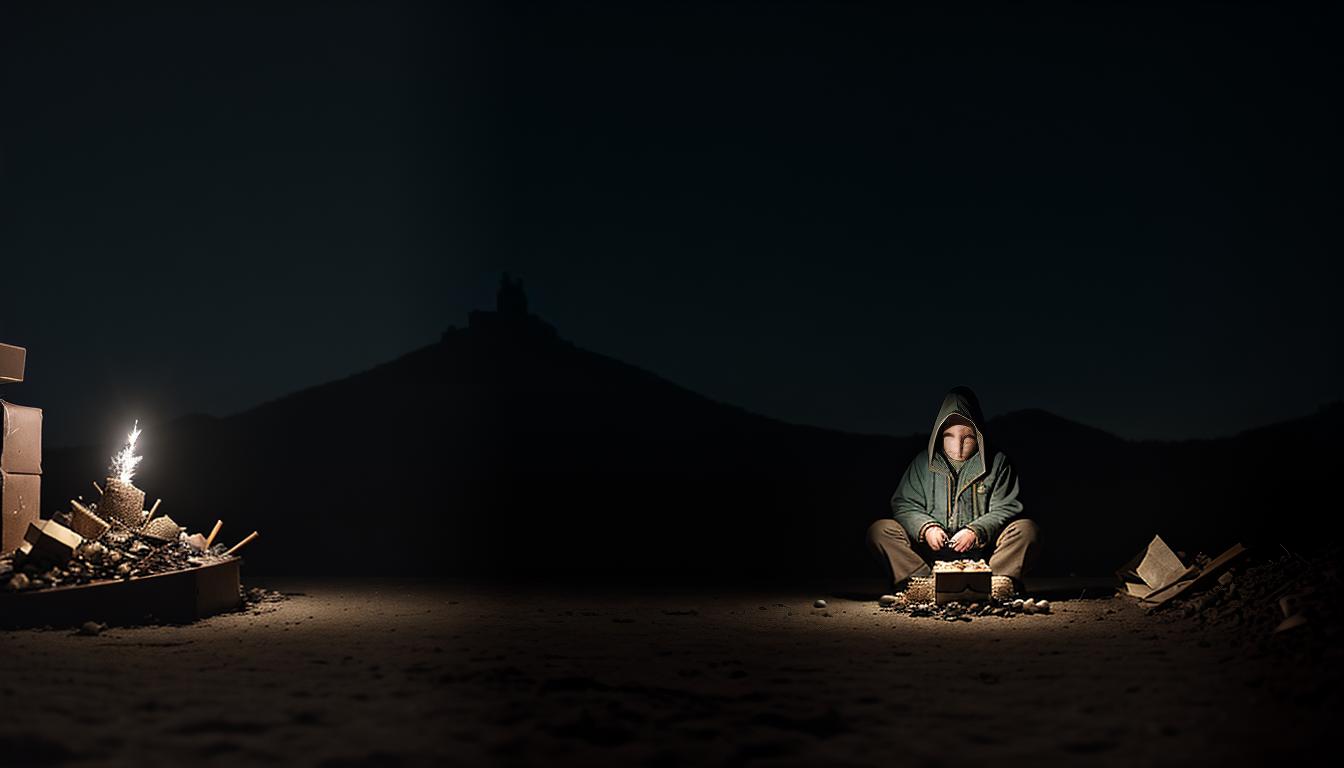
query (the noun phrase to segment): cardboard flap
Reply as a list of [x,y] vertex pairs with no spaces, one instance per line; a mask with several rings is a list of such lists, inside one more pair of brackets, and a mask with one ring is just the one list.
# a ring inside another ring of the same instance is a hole
[[0,343],[0,383],[23,382],[26,357],[26,348]]
[[1122,579],[1127,571],[1137,575],[1141,581],[1154,592],[1181,579],[1187,572],[1187,567],[1159,536],[1155,536],[1144,551],[1120,571]]

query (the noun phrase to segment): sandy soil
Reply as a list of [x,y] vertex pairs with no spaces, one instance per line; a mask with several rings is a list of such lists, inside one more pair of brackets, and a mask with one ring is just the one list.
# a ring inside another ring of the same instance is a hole
[[[1234,639],[1199,629],[1188,620],[1147,617],[1123,599],[1057,601],[1053,615],[950,623],[878,611],[874,603],[819,594],[643,594],[393,582],[248,581],[292,593],[286,601],[185,626],[111,629],[96,637],[55,630],[0,632],[0,763],[7,765],[217,765],[266,764],[334,766],[619,764],[659,766],[764,763],[776,765],[950,765],[965,762],[1144,765],[1247,764],[1283,759],[1318,746],[1338,712],[1289,685],[1272,656],[1249,657]],[[828,597],[827,610],[810,607],[815,597]]]

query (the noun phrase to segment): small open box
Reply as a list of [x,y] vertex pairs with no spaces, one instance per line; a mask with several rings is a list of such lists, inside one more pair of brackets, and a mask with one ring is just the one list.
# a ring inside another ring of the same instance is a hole
[[958,568],[946,566],[942,563],[936,563],[933,571],[935,602],[940,605],[952,602],[958,602],[964,604],[989,602],[992,594],[992,571],[986,567],[980,568],[973,566]]

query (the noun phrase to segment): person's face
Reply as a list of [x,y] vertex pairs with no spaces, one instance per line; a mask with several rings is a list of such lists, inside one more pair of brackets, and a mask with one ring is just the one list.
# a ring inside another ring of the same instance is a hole
[[965,425],[950,425],[943,430],[942,437],[944,453],[953,460],[962,461],[966,460],[975,453],[977,446],[974,429]]

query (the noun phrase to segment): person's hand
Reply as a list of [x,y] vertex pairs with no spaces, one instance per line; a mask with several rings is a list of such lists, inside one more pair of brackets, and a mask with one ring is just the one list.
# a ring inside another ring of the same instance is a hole
[[930,525],[925,532],[925,540],[929,547],[934,551],[939,551],[947,540],[947,535],[944,529],[936,525]]
[[975,547],[976,541],[976,535],[971,529],[962,529],[955,534],[951,540],[951,546],[957,553],[964,553]]

